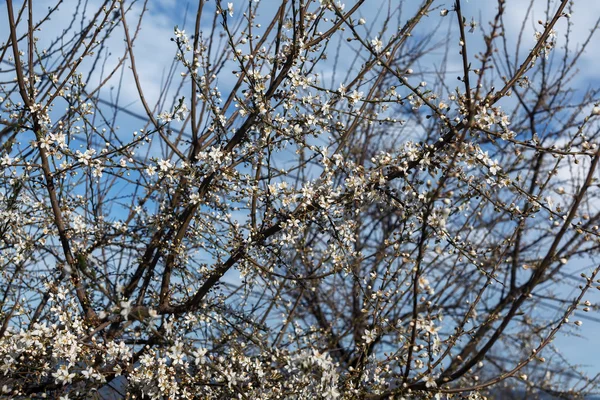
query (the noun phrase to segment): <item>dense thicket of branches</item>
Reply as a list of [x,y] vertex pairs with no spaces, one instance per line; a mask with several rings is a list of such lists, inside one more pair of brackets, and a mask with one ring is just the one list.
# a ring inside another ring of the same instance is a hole
[[[270,399],[281,398],[480,398],[500,393],[561,394],[570,398],[597,390],[597,381],[579,375],[551,343],[559,329],[577,330],[576,312],[595,311],[589,292],[598,274],[599,219],[599,88],[580,88],[573,84],[581,57],[598,25],[574,47],[570,22],[577,1],[544,1],[545,16],[533,15],[538,3],[496,1],[490,18],[480,16],[479,5],[433,1],[311,0],[195,2],[171,37],[151,38],[156,43],[171,41],[172,54],[157,54],[157,59],[174,59],[158,93],[149,94],[142,75],[157,66],[137,63],[136,56],[157,50],[138,45],[152,1],[60,1],[43,13],[33,0],[6,1],[1,13],[8,35],[0,50],[0,390],[8,397],[90,398],[111,395],[134,398]],[[521,32],[507,32],[508,8],[519,7]],[[56,16],[72,13],[56,39],[47,34]]]

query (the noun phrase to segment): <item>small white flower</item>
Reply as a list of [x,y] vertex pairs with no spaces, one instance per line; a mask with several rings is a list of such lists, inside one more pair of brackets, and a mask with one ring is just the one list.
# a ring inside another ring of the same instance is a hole
[[13,160],[13,159],[6,154],[0,159],[0,166],[7,166],[12,164]]
[[89,149],[82,153],[78,150],[76,152],[77,161],[82,164],[88,166],[90,165],[90,161],[92,158],[92,156],[97,152],[93,149]]
[[365,333],[362,337],[366,344],[369,344],[375,341],[377,336],[377,329],[374,329],[370,330],[366,329],[365,332]]
[[433,376],[429,376],[425,378],[425,386],[428,388],[433,388],[437,387],[437,384],[434,377]]
[[234,8],[233,7],[233,3],[228,3],[227,5],[228,13],[230,17],[233,17]]
[[446,9],[442,9],[440,12],[440,16],[444,17],[448,15],[448,10]]
[[213,162],[217,164],[221,162],[224,155],[224,154],[219,147],[212,147],[208,155],[213,161]]
[[45,138],[41,138],[39,142],[39,148],[42,149],[50,149],[50,144],[51,146],[52,142],[49,137],[43,137]]
[[169,160],[164,160],[162,159],[158,161],[158,166],[160,170],[164,172],[167,171],[172,168],[172,165]]
[[493,161],[490,161],[489,170],[492,175],[496,175],[499,171],[501,168],[495,160],[491,160]]
[[186,43],[188,43],[188,40],[187,35],[186,35],[184,30],[180,30],[177,28],[175,28],[175,32],[174,32],[177,39],[178,39],[185,44]]
[[85,379],[91,379],[95,373],[95,370],[91,367],[90,367],[87,369],[82,371],[81,373]]
[[70,373],[68,369],[68,366],[63,364],[59,368],[56,372],[51,375],[55,378],[55,383],[60,384],[65,384],[72,383],[72,379],[75,377],[75,373]]
[[130,301],[121,301],[120,304],[121,310],[120,315],[124,317],[125,320],[128,320],[128,317],[131,311],[131,306],[132,300],[128,300]]
[[383,42],[376,36],[372,41],[371,39],[371,44],[373,47],[376,53],[380,53],[383,47]]
[[92,172],[92,176],[95,177],[99,178],[102,177],[104,167],[98,164],[95,164],[93,169]]
[[173,117],[170,113],[166,112],[162,112],[156,117],[160,120],[165,123],[167,123],[171,122]]
[[196,366],[197,365],[204,364],[206,360],[205,356],[207,352],[207,349],[203,348],[197,348],[192,354],[194,358],[194,362]]
[[349,97],[349,102],[352,106],[353,105],[360,100],[363,96],[363,92],[359,92],[355,90],[354,90],[352,94]]

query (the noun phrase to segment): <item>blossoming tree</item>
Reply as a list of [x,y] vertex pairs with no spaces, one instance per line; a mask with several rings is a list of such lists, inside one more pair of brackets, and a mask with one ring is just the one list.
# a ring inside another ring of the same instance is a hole
[[[596,391],[597,383],[570,367],[552,341],[559,331],[575,332],[581,324],[575,315],[595,310],[591,295],[597,273],[600,213],[598,88],[577,88],[577,66],[597,26],[575,47],[570,20],[577,7],[566,0],[541,2],[546,14],[528,34],[536,1],[520,10],[521,31],[508,31],[506,0],[497,0],[483,17],[474,4],[428,0],[417,2],[298,0],[194,3],[170,37],[151,39],[168,43],[173,53],[159,56],[173,61],[157,94],[144,85],[143,73],[154,67],[135,61],[155,49],[138,45],[154,1],[58,1],[42,13],[36,1],[6,1],[2,8],[7,37],[0,51],[0,391],[9,398],[94,398],[311,399],[464,398],[501,397],[510,391],[572,395]],[[72,16],[53,40],[46,33],[65,8]]]

